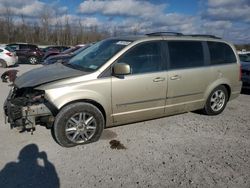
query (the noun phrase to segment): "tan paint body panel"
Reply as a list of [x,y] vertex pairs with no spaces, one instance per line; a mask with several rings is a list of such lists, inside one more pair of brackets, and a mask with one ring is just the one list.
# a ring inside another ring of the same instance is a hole
[[[66,79],[42,85],[38,89],[45,90],[47,99],[57,108],[60,109],[69,103],[80,100],[92,100],[97,102],[105,109],[106,117],[106,127],[110,126],[123,124],[166,116],[203,108],[207,98],[213,89],[222,84],[228,85],[231,90],[231,94],[230,99],[237,97],[241,89],[241,83],[239,80],[239,60],[235,48],[229,43],[222,40],[200,37],[147,37],[137,40],[128,45],[109,60],[97,71],[91,74],[74,78]],[[107,78],[98,78],[99,75],[109,67],[123,54],[132,47],[142,42],[158,40],[188,40],[224,42],[232,47],[237,58],[237,63],[217,66],[209,66],[205,67],[166,71],[160,72],[125,76],[123,79],[112,76]],[[161,81],[155,83],[153,80],[158,77],[165,78]],[[170,79],[176,75],[181,77],[176,79]]]
[[[166,114],[170,113],[171,114],[176,111],[183,112],[193,110],[193,109],[202,108],[202,107],[204,103],[204,92],[209,84],[212,82],[212,77],[211,79],[209,68],[207,67],[204,67],[200,68],[196,68],[177,70],[169,71],[169,78],[168,89],[166,109]],[[178,77],[178,79],[172,79],[175,78]]]
[[[37,89],[40,89],[45,90],[46,94],[46,98],[58,109],[60,109],[67,104],[75,101],[90,100],[94,101],[98,103],[105,109],[106,117],[106,123],[107,125],[111,125],[113,124],[113,120],[111,116],[112,112],[111,105],[111,78],[104,78],[100,79],[94,78],[96,79],[88,80],[84,81],[84,78],[79,77],[78,79],[76,78],[72,79],[69,83],[63,84],[64,82],[63,80],[56,83],[52,83],[55,85],[52,88],[51,84],[41,86]],[[88,77],[88,75],[87,75],[83,77]]]
[[126,76],[122,79],[114,77],[112,77],[112,106],[113,112],[114,124],[120,124],[138,121],[144,120],[145,117],[152,118],[160,117],[164,114],[164,110],[166,98],[167,86],[167,72],[159,72],[155,73],[142,74],[134,75],[130,75]]

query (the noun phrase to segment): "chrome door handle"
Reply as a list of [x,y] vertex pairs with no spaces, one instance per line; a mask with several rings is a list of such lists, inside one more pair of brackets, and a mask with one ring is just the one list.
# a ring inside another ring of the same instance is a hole
[[165,78],[163,77],[158,77],[154,79],[153,82],[160,82],[165,80]]
[[181,78],[181,76],[177,75],[173,75],[175,76],[171,76],[170,79],[173,80],[180,80]]

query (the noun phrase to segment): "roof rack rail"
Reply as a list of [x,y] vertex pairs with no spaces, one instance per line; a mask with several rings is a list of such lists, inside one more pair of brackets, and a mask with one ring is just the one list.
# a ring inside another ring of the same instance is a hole
[[182,33],[174,32],[152,32],[154,33],[149,33],[145,35],[152,36],[182,36],[183,34]]
[[201,34],[189,34],[191,35],[188,34],[184,36],[198,37],[205,37],[217,39],[221,39],[221,38],[213,35]]
[[155,32],[146,34],[148,36],[182,36],[197,37],[205,37],[217,39],[221,39],[222,38],[213,35],[205,34],[185,34],[177,32]]

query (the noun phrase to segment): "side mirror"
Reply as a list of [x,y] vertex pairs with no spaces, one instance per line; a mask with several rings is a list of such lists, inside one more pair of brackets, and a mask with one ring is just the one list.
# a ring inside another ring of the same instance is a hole
[[127,75],[131,73],[131,70],[130,65],[129,65],[125,63],[116,63],[113,68],[113,71],[114,75]]

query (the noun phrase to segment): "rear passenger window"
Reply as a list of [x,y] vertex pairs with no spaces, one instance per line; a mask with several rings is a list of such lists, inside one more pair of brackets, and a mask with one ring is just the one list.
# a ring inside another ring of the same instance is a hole
[[236,58],[234,53],[231,47],[228,45],[224,43],[216,42],[207,42],[210,54],[210,64],[213,65],[223,64],[234,63],[236,62]]
[[33,50],[37,49],[38,47],[35,45],[28,45],[27,48]]
[[199,67],[204,65],[204,59],[202,43],[201,42],[191,41],[169,41],[168,44],[170,60],[170,69],[188,68],[195,67]]
[[25,44],[20,44],[19,46],[21,50],[24,50],[29,49],[27,45]]
[[126,63],[130,65],[132,74],[137,74],[153,72],[161,71],[162,69],[161,47],[161,42],[157,41],[152,41],[154,42],[147,42],[139,45],[133,48],[129,51],[122,57],[118,60],[118,63]]

